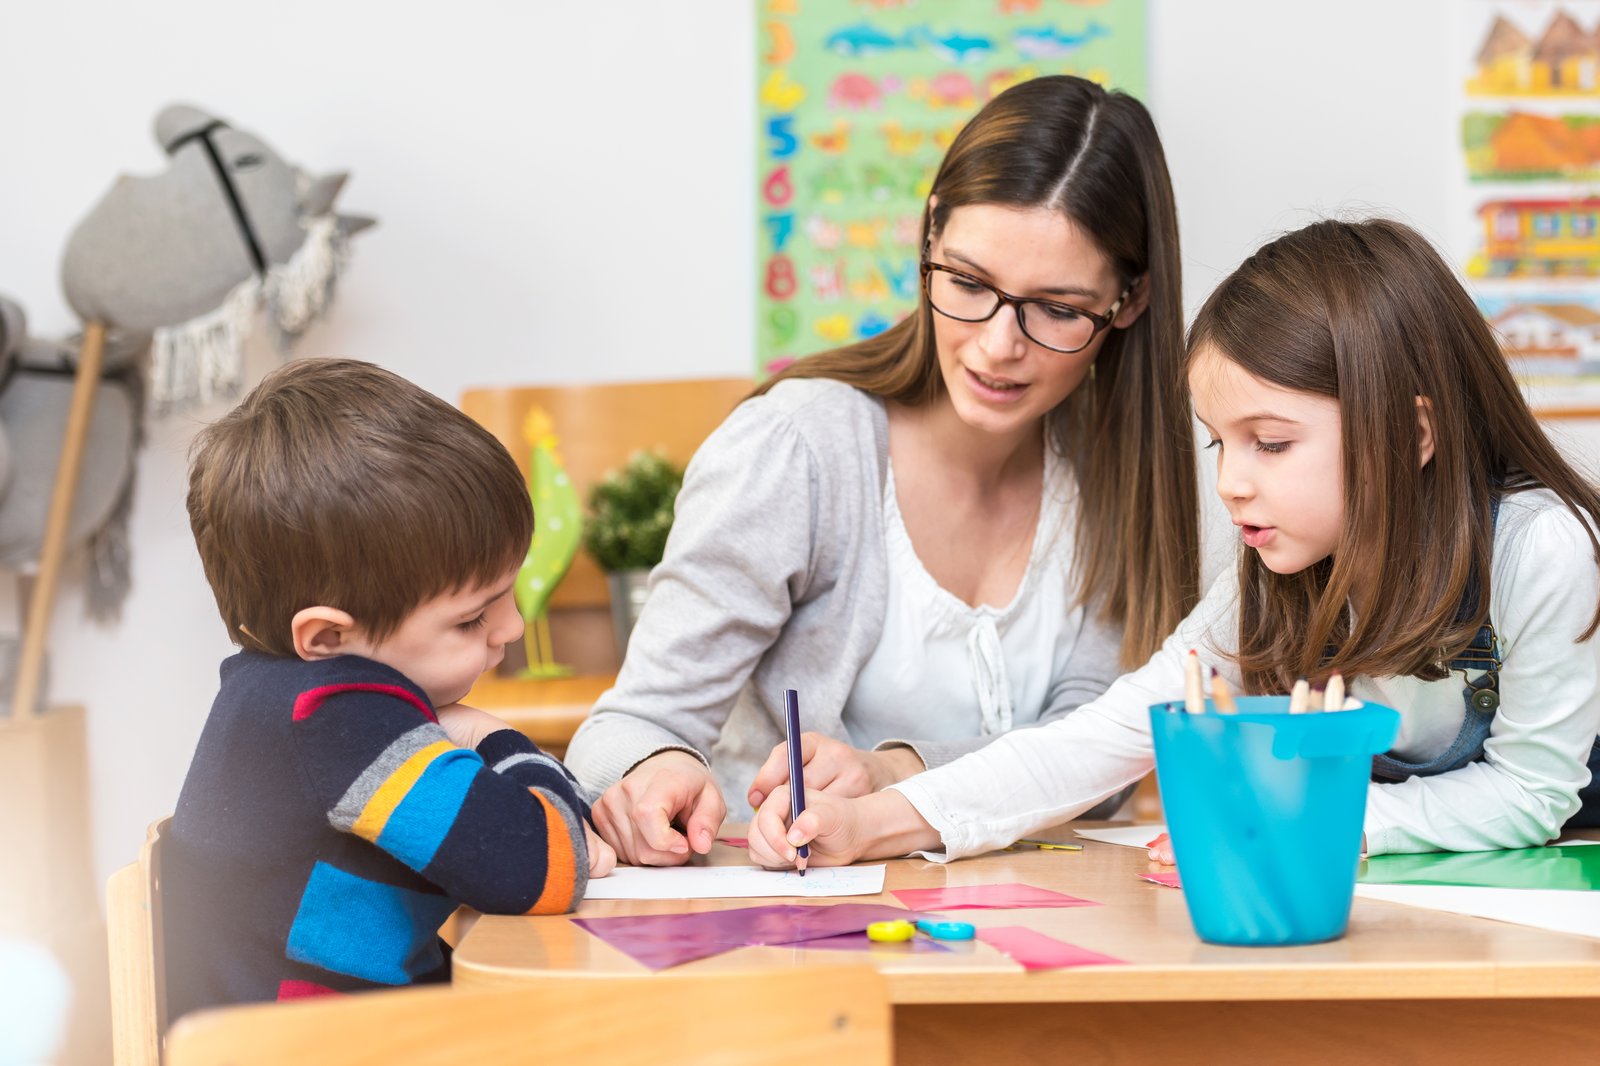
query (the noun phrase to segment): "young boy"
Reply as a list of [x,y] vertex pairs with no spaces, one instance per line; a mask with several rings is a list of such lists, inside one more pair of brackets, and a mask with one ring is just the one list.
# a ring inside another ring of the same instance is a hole
[[188,507],[196,542],[225,625],[242,650],[221,664],[221,684],[178,801],[163,862],[170,1017],[205,1005],[295,997],[448,979],[448,959],[436,931],[459,903],[490,913],[561,913],[574,908],[590,877],[609,873],[615,854],[586,825],[589,805],[565,768],[493,717],[455,704],[523,631],[511,588],[530,541],[534,518],[526,487],[510,455],[488,432],[439,399],[371,363],[298,359],[270,373],[234,411],[198,435],[192,454]]

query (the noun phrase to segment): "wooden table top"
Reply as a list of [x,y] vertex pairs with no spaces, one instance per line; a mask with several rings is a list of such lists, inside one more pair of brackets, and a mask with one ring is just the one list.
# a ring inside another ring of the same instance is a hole
[[[939,864],[911,857],[888,861],[885,895],[809,900],[790,898],[671,901],[584,901],[576,917],[696,912],[764,904],[870,902],[898,905],[893,889],[1023,882],[1095,901],[1101,906],[1048,909],[965,910],[947,915],[982,927],[1023,925],[1069,943],[1126,960],[1129,965],[1028,972],[981,941],[958,944],[950,952],[909,952],[899,945],[880,945],[860,953],[785,947],[749,947],[670,969],[662,973],[838,964],[865,956],[887,975],[895,1003],[1120,1002],[1146,1001],[1442,999],[1600,996],[1600,940],[1357,898],[1346,937],[1325,944],[1273,948],[1224,947],[1202,943],[1193,932],[1181,892],[1138,878],[1153,869],[1142,850],[1083,840],[1083,852],[1024,849]],[[455,982],[470,987],[516,985],[520,973],[541,972],[582,976],[650,973],[644,967],[571,923],[569,916],[525,917],[481,916],[467,933],[454,957]],[[744,850],[717,844],[706,862],[737,865],[748,862]],[[1043,835],[1063,841],[1076,840],[1069,828]]]

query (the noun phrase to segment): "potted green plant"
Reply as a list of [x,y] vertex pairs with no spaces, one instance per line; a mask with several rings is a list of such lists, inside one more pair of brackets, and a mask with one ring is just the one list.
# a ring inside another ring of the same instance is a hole
[[613,623],[619,660],[625,653],[628,639],[645,601],[650,570],[661,560],[674,515],[674,506],[684,473],[658,452],[636,451],[622,469],[611,472],[590,489],[589,514],[584,530],[584,545],[608,579]]

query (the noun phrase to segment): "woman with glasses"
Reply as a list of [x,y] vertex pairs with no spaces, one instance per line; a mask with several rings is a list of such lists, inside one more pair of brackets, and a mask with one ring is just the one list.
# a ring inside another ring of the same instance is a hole
[[923,217],[922,295],[912,315],[878,336],[798,361],[762,386],[708,440],[689,466],[670,540],[617,681],[571,742],[568,764],[600,798],[593,811],[598,830],[626,863],[668,865],[707,851],[726,814],[742,820],[787,778],[783,689],[799,690],[805,787],[854,797],[982,747],[1003,733],[1057,719],[1102,693],[1123,670],[1144,661],[1198,599],[1198,514],[1193,435],[1181,371],[1182,326],[1177,221],[1163,152],[1149,113],[1136,99],[1072,77],[1027,81],[995,97],[957,136],[937,172]]

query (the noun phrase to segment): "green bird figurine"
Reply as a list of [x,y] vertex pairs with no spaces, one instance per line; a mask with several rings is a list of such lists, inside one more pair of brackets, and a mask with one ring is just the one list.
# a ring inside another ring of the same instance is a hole
[[529,664],[525,676],[543,678],[570,676],[573,668],[554,662],[547,615],[548,601],[578,552],[581,541],[582,519],[580,500],[559,459],[552,420],[542,408],[532,407],[523,423],[523,437],[530,450],[529,488],[535,514],[535,527],[528,553],[514,583],[514,597],[525,624],[524,640]]

